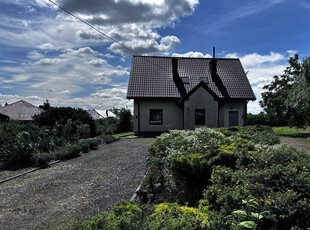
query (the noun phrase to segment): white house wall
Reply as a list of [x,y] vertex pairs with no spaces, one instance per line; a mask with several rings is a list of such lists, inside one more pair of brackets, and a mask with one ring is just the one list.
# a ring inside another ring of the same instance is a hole
[[[177,100],[157,99],[140,99],[134,101],[134,132],[138,132],[139,121],[138,120],[140,111],[140,132],[158,132],[167,131],[173,129],[183,129],[183,109],[176,104]],[[150,109],[163,109],[163,121],[161,125],[150,125]]]
[[195,109],[205,109],[205,123],[207,127],[217,127],[218,123],[218,103],[214,98],[205,88],[201,87],[195,91],[189,98],[188,100],[185,100],[184,105],[184,128],[187,129],[194,129],[201,126],[195,126]]
[[246,101],[230,101],[232,102],[227,101],[229,102],[224,102],[224,106],[223,104],[219,109],[219,126],[222,127],[229,127],[229,111],[238,111],[238,126],[245,126],[245,120],[246,112],[245,110],[247,103]]

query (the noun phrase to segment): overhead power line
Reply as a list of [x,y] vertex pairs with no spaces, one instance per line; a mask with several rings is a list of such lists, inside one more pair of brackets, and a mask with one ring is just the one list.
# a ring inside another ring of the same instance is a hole
[[140,55],[139,54],[127,47],[115,39],[109,36],[98,29],[97,28],[86,21],[77,16],[60,6],[56,3],[51,0],[48,1],[50,2],[56,6],[60,9],[67,13],[73,17],[77,19],[90,27],[95,30],[102,35],[109,39],[113,41],[125,49],[136,55]]
[[[126,46],[121,43],[115,39],[109,36],[101,31],[91,24],[75,15],[69,11],[60,6],[56,3],[51,0],[48,1],[53,4],[58,7],[58,8],[62,10],[76,19],[77,19],[90,27],[105,37],[113,41],[122,47],[135,55],[140,56],[142,56]],[[159,65],[154,63],[150,60],[147,58],[143,58],[143,60],[148,62],[157,67],[163,70],[166,70],[161,66]]]

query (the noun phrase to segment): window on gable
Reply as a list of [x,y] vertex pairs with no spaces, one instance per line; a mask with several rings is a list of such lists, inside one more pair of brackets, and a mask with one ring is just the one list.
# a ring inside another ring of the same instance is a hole
[[162,124],[163,116],[163,110],[161,109],[150,109],[150,125],[160,125]]
[[201,80],[202,81],[205,83],[208,83],[207,77],[202,77]]
[[205,109],[195,109],[195,125],[205,125]]
[[189,77],[183,77],[181,78],[183,83],[188,84],[189,82]]

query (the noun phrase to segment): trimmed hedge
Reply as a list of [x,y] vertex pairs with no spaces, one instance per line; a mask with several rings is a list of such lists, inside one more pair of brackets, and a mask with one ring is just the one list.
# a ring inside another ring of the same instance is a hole
[[82,151],[82,147],[80,145],[76,144],[69,144],[56,153],[56,158],[59,160],[65,160],[73,158],[80,156],[80,152]]

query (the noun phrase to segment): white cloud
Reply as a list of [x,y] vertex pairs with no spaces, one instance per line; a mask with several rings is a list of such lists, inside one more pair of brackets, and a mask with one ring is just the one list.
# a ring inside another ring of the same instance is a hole
[[[245,55],[241,57],[239,57],[244,67],[247,68],[257,66],[268,63],[268,64],[285,60],[285,56],[281,54],[273,52],[269,52],[271,53],[268,55],[262,55],[255,53]],[[237,58],[239,54],[233,53],[225,55],[228,58]]]
[[3,83],[13,83],[26,81],[32,77],[25,75],[21,74],[19,75],[14,75],[10,78],[12,79],[7,80],[3,80]]
[[[131,41],[124,42],[123,45],[124,45],[131,50],[138,54],[143,55],[152,55],[160,53],[163,54],[167,55],[169,50],[173,49],[176,46],[180,43],[180,41],[177,37],[173,36],[166,36],[161,39],[159,43],[155,40],[151,39],[147,40],[141,40],[135,39]],[[118,44],[116,43],[112,43],[109,49],[116,53],[120,53],[122,56],[126,56],[128,57],[132,56],[132,52],[122,47]]]
[[38,48],[42,50],[46,50],[49,51],[50,50],[54,50],[55,48],[55,46],[50,43],[45,43],[38,46]]
[[23,68],[19,67],[4,67],[0,69],[13,76],[9,78],[4,78],[2,87],[7,87],[15,84],[17,91],[22,89],[23,93],[30,95],[36,94],[44,98],[53,98],[56,94],[59,99],[69,100],[72,96],[71,95],[83,94],[85,88],[95,91],[98,86],[112,84],[116,78],[129,75],[128,69],[120,66],[114,66],[108,63],[108,61],[102,58],[105,55],[88,47],[82,47],[78,49],[68,49],[64,50],[59,54],[51,58],[44,58],[32,62],[24,63]]
[[247,107],[247,111],[248,113],[257,114],[261,112],[262,110],[259,104],[259,100],[255,100],[257,101],[252,101],[248,102]]
[[76,50],[72,49],[66,49],[62,55],[59,56],[64,57],[71,57],[73,56],[83,58],[96,56],[100,56],[99,53],[100,52],[95,51],[89,47],[84,47]]
[[42,59],[36,62],[35,65],[47,66],[52,65],[58,64],[60,61],[60,59],[56,58],[46,58]]
[[45,100],[40,97],[32,95],[28,96],[12,95],[0,94],[0,104],[3,105],[6,103],[10,104],[20,100],[26,100],[28,102],[37,106],[40,104],[42,104],[41,102]]
[[211,58],[212,56],[208,54],[204,54],[206,55],[202,54],[204,53],[191,51],[190,52],[184,53],[183,54],[177,53],[173,53],[172,56],[175,57],[186,57],[201,58]]
[[82,0],[58,0],[58,4],[74,13],[78,13],[80,17],[82,17],[92,23],[99,25],[106,25],[136,23],[156,24],[158,26],[166,25],[167,23],[175,20],[180,17],[191,14],[194,10],[199,1],[197,0],[172,0],[150,1],[123,1],[107,0],[103,1],[99,0],[94,0],[86,3]]
[[299,52],[296,50],[287,50],[286,52],[288,53],[290,57],[292,57]]
[[99,67],[103,65],[103,64],[107,64],[106,60],[102,59],[93,59],[93,60],[86,62],[86,64],[95,66]]
[[[199,2],[198,0],[159,0],[155,1],[137,0],[118,1],[114,0],[94,0],[85,4],[85,1],[79,0],[54,0],[61,6],[96,26],[101,31],[116,40],[128,46],[139,54],[167,54],[174,47],[179,44],[179,40],[176,36],[168,35],[161,39],[161,35],[157,31],[158,27],[173,26],[173,23],[182,17],[192,14]],[[1,15],[2,19],[0,23],[0,45],[4,45],[37,48],[46,51],[58,49],[82,47],[88,44],[95,44],[112,43],[112,41],[61,11],[56,11],[57,8],[47,1],[43,0],[29,1],[27,0],[22,3],[19,1],[12,1],[18,5],[26,4],[39,6],[46,11],[53,9],[57,15],[45,16],[49,14],[34,14],[26,20],[8,15]],[[128,57],[128,52],[120,49],[116,44],[112,44],[111,50]],[[8,30],[5,29],[8,25],[12,28]],[[131,44],[134,40],[135,44]]]
[[28,53],[27,58],[29,58],[33,60],[38,60],[43,58],[44,56],[44,55],[35,50],[33,51],[32,51]]
[[61,91],[60,94],[70,94],[72,93],[68,90],[63,90],[65,91]]

